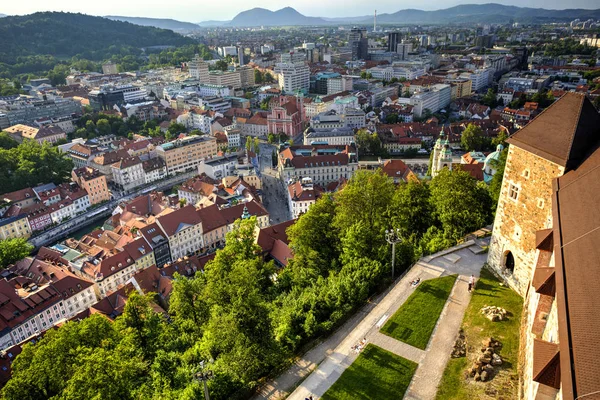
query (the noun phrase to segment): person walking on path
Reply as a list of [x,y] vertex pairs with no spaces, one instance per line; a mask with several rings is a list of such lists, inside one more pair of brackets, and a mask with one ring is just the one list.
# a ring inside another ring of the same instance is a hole
[[471,275],[470,279],[469,277],[468,290],[470,293],[473,290],[475,281],[474,275]]

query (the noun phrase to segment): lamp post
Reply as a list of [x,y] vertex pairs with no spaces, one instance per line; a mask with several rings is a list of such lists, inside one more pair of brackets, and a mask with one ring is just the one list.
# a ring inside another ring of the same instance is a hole
[[385,231],[386,239],[386,241],[392,245],[392,280],[394,280],[395,272],[395,244],[401,242],[402,240],[400,237],[400,230],[398,229],[391,229]]
[[205,400],[210,400],[207,384],[207,381],[213,377],[213,373],[211,370],[207,369],[204,368],[204,361],[200,361],[201,370],[197,372],[194,375],[194,379],[198,381],[198,382],[202,381],[203,383],[204,394]]

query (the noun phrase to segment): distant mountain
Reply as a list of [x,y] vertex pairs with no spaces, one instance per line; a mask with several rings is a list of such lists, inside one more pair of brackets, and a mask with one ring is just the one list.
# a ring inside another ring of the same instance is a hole
[[261,8],[256,8],[242,12],[235,16],[228,25],[235,26],[281,26],[304,25],[319,25],[328,24],[328,22],[321,18],[304,16],[290,6],[276,11],[272,11]]
[[1,14],[0,12],[0,18],[1,18],[9,16],[5,14]]
[[102,60],[107,56],[117,53],[119,48],[128,47],[140,48],[144,47],[165,45],[178,46],[197,43],[193,40],[182,36],[173,31],[136,25],[129,23],[81,14],[57,12],[41,12],[23,16],[8,16],[2,19],[0,26],[0,60],[8,64],[15,63],[17,56],[40,55],[52,55],[58,57],[70,57],[79,55],[83,58],[94,60]]
[[[489,22],[503,22],[514,21],[535,22],[568,21],[577,18],[583,19],[594,18],[600,18],[600,9],[596,10],[577,9],[555,10],[510,6],[494,3],[478,4],[460,5],[446,9],[431,11],[427,11],[412,9],[401,10],[395,13],[377,15],[377,23],[466,23]],[[371,17],[368,21],[372,21]]]
[[203,27],[209,27],[222,26],[230,24],[231,21],[221,21],[213,20],[209,20],[207,21],[203,21],[198,23],[197,25]]
[[192,30],[196,30],[200,27],[197,24],[169,19],[150,18],[138,17],[114,16],[106,16],[105,18],[118,21],[127,22],[138,25],[145,26],[149,26],[163,29],[167,29],[175,31]]
[[[391,13],[377,15],[377,24],[428,24],[451,23],[461,24],[468,23],[504,23],[512,21],[519,22],[561,22],[576,19],[600,19],[600,9],[593,10],[579,9],[553,10],[510,6],[494,3],[487,4],[466,4],[444,9],[432,11],[426,11],[415,9],[406,9]],[[277,11],[272,11],[261,8],[256,8],[239,13],[231,22],[209,21],[199,23],[200,26],[217,26],[221,25],[238,26],[278,26],[301,25],[328,25],[351,24],[372,25],[374,16],[341,17],[334,18],[306,17],[291,7],[287,7]]]

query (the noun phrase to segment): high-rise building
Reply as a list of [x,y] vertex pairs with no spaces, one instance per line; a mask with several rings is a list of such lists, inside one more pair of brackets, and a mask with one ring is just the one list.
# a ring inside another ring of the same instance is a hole
[[245,64],[244,54],[244,50],[243,46],[239,46],[238,49],[238,62],[240,66],[246,65]]
[[208,64],[204,60],[203,61],[197,53],[193,60],[189,62],[189,66],[188,67],[191,78],[201,81],[199,82],[205,84],[210,84],[209,71]]
[[403,60],[408,60],[408,55],[411,51],[412,53],[413,47],[412,42],[404,41],[402,41],[402,43],[397,44],[396,51],[399,55],[400,60],[405,61]]
[[400,38],[400,34],[397,32],[389,32],[388,35],[388,47],[387,51],[390,52],[396,52],[399,42]]
[[348,36],[349,47],[351,48],[353,61],[364,59],[366,59],[368,54],[368,44],[367,33],[366,29],[362,28],[352,28]]
[[278,74],[279,78],[278,78],[280,89],[285,92],[292,93],[299,90],[308,91],[310,84],[310,68],[303,62],[299,62],[295,63],[278,63],[273,71]]
[[238,68],[238,72],[240,73],[241,87],[244,88],[250,87],[255,85],[255,80],[254,69],[248,66],[242,66]]

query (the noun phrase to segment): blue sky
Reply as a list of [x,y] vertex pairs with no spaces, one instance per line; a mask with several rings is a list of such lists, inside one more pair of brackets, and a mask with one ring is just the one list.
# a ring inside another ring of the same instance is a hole
[[[252,1],[244,0],[228,0],[224,2],[201,0],[172,0],[168,1],[116,0],[90,1],[71,0],[27,0],[23,1],[0,1],[0,13],[9,14],[27,14],[38,11],[61,11],[80,12],[93,15],[115,15],[178,19],[182,21],[197,22],[208,20],[227,20],[232,18],[239,12],[255,7],[259,7],[275,10],[289,5],[305,15],[327,17],[339,17],[372,15],[375,8],[379,14],[395,12],[401,9],[412,8],[431,10],[446,8],[460,4],[488,3],[493,1],[456,1],[422,0],[418,2],[406,0],[380,0],[373,2],[367,2],[363,0],[331,0],[326,2],[321,0],[297,0],[291,4],[275,0]],[[591,9],[600,8],[600,0],[571,0],[567,3],[563,0],[496,0],[497,3],[527,7],[537,7],[553,9],[576,8],[586,8]]]

